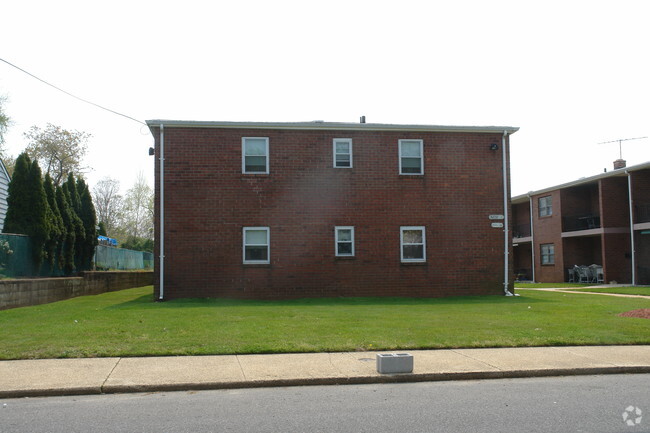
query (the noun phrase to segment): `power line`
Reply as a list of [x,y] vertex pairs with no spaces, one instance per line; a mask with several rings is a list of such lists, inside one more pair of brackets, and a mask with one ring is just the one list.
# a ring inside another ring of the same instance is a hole
[[101,109],[109,112],[126,118],[141,124],[147,126],[145,122],[139,120],[132,117],[102,106],[93,102],[77,96],[58,87],[44,80],[21,68],[1,58],[0,57],[0,61],[1,61],[18,70],[47,85],[65,94],[83,102],[94,106]]

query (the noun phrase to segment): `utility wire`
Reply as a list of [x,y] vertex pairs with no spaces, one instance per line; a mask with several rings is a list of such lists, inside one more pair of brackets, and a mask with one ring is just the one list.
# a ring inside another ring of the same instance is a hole
[[118,112],[108,108],[104,107],[93,102],[82,98],[68,92],[38,77],[23,69],[1,58],[0,57],[0,61],[1,61],[18,70],[47,85],[63,93],[76,99],[101,109],[109,112],[126,118],[141,124],[147,126],[146,123],[127,115]]

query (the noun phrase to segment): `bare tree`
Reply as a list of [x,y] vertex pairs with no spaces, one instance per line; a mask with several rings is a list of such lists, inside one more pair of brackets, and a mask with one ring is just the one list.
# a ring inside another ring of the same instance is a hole
[[93,189],[93,199],[97,215],[98,222],[103,222],[109,236],[113,235],[118,228],[122,217],[123,205],[123,197],[119,194],[120,186],[120,182],[116,179],[106,177],[97,182]]
[[142,172],[140,172],[135,183],[126,193],[124,203],[124,222],[123,226],[126,230],[126,235],[138,238],[153,239],[153,189],[148,185]]
[[82,166],[82,161],[87,151],[87,142],[91,135],[85,132],[69,131],[48,123],[44,130],[33,125],[24,135],[29,141],[26,151],[33,159],[37,160],[45,173],[50,175],[55,185],[59,186],[67,177],[69,173],[79,174],[84,172],[85,167]]

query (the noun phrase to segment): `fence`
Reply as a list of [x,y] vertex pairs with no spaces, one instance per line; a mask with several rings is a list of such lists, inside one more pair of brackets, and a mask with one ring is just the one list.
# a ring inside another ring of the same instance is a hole
[[[34,265],[32,257],[32,248],[30,238],[24,235],[6,234],[0,234],[0,274],[10,277],[41,276],[60,276],[64,273],[59,269],[51,269],[43,272],[44,266],[39,270]],[[107,270],[132,270],[145,269],[149,270],[153,268],[153,254],[151,253],[111,247],[98,244],[95,251],[94,264],[96,269]]]

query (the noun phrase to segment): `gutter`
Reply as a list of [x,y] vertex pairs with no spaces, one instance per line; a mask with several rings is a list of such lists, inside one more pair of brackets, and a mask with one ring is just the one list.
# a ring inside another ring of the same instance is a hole
[[165,256],[164,231],[165,226],[164,211],[164,126],[161,122],[160,127],[160,156],[159,154],[160,163],[159,167],[160,173],[159,177],[160,181],[159,192],[160,192],[159,217],[160,230],[159,261],[159,301],[164,301],[164,260]]
[[632,287],[636,285],[636,263],[635,252],[634,229],[633,199],[632,196],[632,181],[630,172],[628,170],[624,170],[627,176],[628,184],[628,196],[629,208],[630,230],[631,254]]
[[515,296],[508,290],[509,286],[509,248],[510,244],[509,233],[509,223],[508,204],[509,200],[507,176],[507,164],[506,141],[508,135],[508,131],[504,129],[502,139],[502,145],[503,183],[503,194],[504,216],[504,296]]
[[536,269],[535,264],[535,241],[534,232],[533,209],[533,202],[530,193],[528,195],[529,200],[530,218],[531,244],[531,254],[532,276],[532,282],[536,282],[535,273]]

